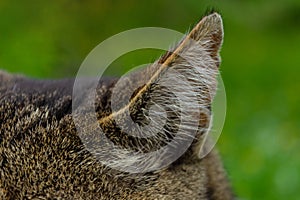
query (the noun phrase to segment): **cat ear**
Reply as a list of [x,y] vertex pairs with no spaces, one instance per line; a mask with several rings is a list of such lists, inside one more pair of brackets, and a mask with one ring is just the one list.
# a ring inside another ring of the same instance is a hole
[[[199,23],[173,48],[168,51],[165,55],[160,58],[158,62],[161,68],[168,65],[168,68],[179,69],[180,73],[187,77],[193,77],[193,82],[201,88],[201,100],[206,101],[207,105],[211,103],[216,91],[217,85],[216,79],[218,72],[218,68],[220,64],[221,59],[219,54],[223,41],[223,24],[221,16],[217,13],[213,13],[201,19]],[[191,70],[197,73],[191,76]]]
[[[217,13],[213,13],[201,19],[199,23],[193,28],[179,44],[172,49],[160,59],[159,63],[169,64],[165,62],[172,60],[170,57],[175,57],[174,54],[183,53],[189,49],[200,49],[204,51],[197,55],[198,52],[194,51],[190,56],[198,57],[203,56],[203,52],[209,53],[209,56],[216,62],[214,63],[218,68],[220,64],[220,57],[219,53],[223,42],[224,33],[223,28],[223,24],[221,16]],[[212,63],[203,63],[210,65]],[[200,63],[195,63],[198,64]]]
[[223,38],[223,30],[221,17],[217,12],[203,18],[175,47],[171,49],[163,56],[154,63],[147,67],[129,74],[123,77],[113,86],[111,97],[111,104],[114,109],[104,114],[98,121],[102,129],[111,141],[125,149],[132,150],[134,154],[127,153],[126,151],[119,151],[114,155],[116,159],[116,167],[124,167],[129,168],[133,166],[137,167],[145,171],[158,169],[173,162],[186,152],[194,140],[196,143],[192,149],[193,154],[201,149],[203,136],[209,128],[211,115],[210,108],[212,100],[216,91],[218,68],[220,62],[219,51],[221,47]]
[[205,17],[198,23],[194,29],[195,31],[191,33],[191,38],[195,40],[195,41],[199,41],[200,45],[205,48],[207,52],[209,52],[210,56],[216,61],[216,65],[219,66],[220,62],[220,58],[219,54],[223,41],[224,33],[223,28],[223,24],[222,19],[220,15],[216,13],[214,13],[210,15]]
[[[200,158],[201,152],[208,145],[204,145],[206,136],[209,131],[211,124],[211,104],[217,88],[217,80],[216,80],[221,60],[220,55],[220,51],[223,41],[224,34],[222,18],[217,12],[204,17],[200,21],[182,40],[177,46],[160,58],[159,63],[163,65],[171,66],[175,69],[177,69],[189,79],[197,89],[200,111],[198,132],[195,136],[196,138],[184,157],[190,158],[191,154]],[[194,75],[191,71],[197,72]]]

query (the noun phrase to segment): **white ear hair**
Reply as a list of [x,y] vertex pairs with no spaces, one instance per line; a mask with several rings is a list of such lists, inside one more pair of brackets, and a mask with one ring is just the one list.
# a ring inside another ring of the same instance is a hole
[[[221,17],[218,13],[214,13],[212,14],[207,16],[202,19],[195,27],[193,32],[191,32],[191,38],[199,42],[201,46],[205,48],[210,54],[212,58],[218,62],[220,61],[219,52],[221,48],[223,41],[224,33],[223,26],[223,22]],[[219,63],[216,64],[219,65]]]
[[[219,54],[223,41],[224,34],[222,18],[218,13],[214,13],[201,19],[199,23],[187,34],[177,46],[160,60],[159,63],[165,63],[186,77],[198,90],[198,105],[190,105],[195,108],[199,107],[202,116],[200,120],[202,120],[199,130],[200,134],[196,136],[196,144],[193,145],[193,153],[199,157],[205,150],[204,143],[207,138],[209,141],[208,133],[212,125],[212,118],[209,108],[215,95],[217,87],[217,75],[219,72],[218,68],[220,64],[221,59]],[[175,85],[183,91],[188,91],[183,86],[179,86],[180,82],[174,82]],[[167,61],[171,60],[170,64]],[[169,58],[173,56],[173,59]]]
[[[109,151],[114,157],[114,159],[101,158],[106,154],[98,153],[102,160],[107,160],[107,164],[111,167],[119,169],[134,170],[139,169],[149,171],[157,170],[166,164],[169,164],[179,158],[190,146],[195,140],[196,144],[193,153],[199,154],[203,141],[203,135],[209,131],[211,118],[210,107],[216,90],[218,69],[220,60],[219,56],[219,52],[223,39],[223,30],[221,16],[215,13],[205,17],[185,36],[181,42],[158,60],[147,68],[132,74],[124,79],[130,81],[119,81],[120,85],[116,84],[116,88],[122,88],[116,93],[120,98],[112,98],[120,101],[125,95],[130,95],[130,100],[126,100],[124,105],[109,115],[99,119],[102,129],[118,135],[116,143],[120,141],[127,147],[136,149],[136,152],[108,148],[104,151]],[[135,88],[136,85],[142,85],[133,96],[129,88]],[[128,131],[120,131],[119,127],[125,127]],[[136,136],[150,136],[144,139]],[[144,123],[143,126],[136,125],[138,121],[140,124]],[[132,133],[130,137],[126,132]],[[117,127],[115,123],[119,123]]]

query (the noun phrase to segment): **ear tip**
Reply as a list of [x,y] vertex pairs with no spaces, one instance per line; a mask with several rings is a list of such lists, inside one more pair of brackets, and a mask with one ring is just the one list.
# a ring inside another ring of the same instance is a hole
[[221,14],[220,14],[217,12],[213,12],[208,15],[206,16],[209,17],[219,19],[223,20],[222,19]]
[[224,37],[223,22],[221,15],[217,12],[214,12],[202,18],[199,23],[195,26],[194,31],[194,32],[196,36],[194,38],[200,39],[204,36],[210,37],[212,40],[220,45],[221,45],[222,42]]
[[220,44],[219,45],[221,46],[223,41],[224,36],[224,32],[222,16],[218,12],[214,12],[206,16],[200,21],[198,25],[201,26],[206,27],[207,30],[209,30],[209,32],[214,34],[217,37],[214,37],[215,42]]
[[219,28],[219,29],[223,31],[223,22],[222,17],[219,13],[215,12],[205,17],[206,18],[205,21],[209,22],[209,23],[214,25],[214,26]]

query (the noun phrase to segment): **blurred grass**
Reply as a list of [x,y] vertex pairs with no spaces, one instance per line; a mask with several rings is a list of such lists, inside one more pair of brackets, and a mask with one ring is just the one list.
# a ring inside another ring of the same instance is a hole
[[[108,37],[122,31],[137,27],[152,26],[165,27],[184,32],[199,20],[208,8],[215,7],[222,13],[225,27],[225,38],[222,54],[223,60],[221,70],[227,93],[227,116],[225,126],[218,145],[236,193],[242,199],[300,199],[300,175],[300,141],[299,137],[300,129],[300,97],[299,93],[300,83],[299,79],[300,65],[300,0],[257,0],[253,1],[227,0],[204,1],[194,0],[180,1],[160,0],[148,1],[128,0],[98,1],[94,0],[82,1],[63,0],[59,1],[34,1],[0,0],[0,68],[11,72],[22,73],[33,77],[46,78],[57,78],[74,76],[84,58],[95,46]],[[154,60],[161,52],[152,50],[132,52],[121,58],[108,70],[108,74],[120,75],[131,67]]]

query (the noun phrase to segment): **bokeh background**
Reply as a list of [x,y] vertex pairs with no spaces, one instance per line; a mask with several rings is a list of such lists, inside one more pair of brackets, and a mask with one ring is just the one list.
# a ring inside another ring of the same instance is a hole
[[[223,61],[221,68],[221,72],[227,91],[227,116],[223,132],[218,142],[218,147],[231,180],[236,194],[241,199],[300,199],[300,84],[300,0],[256,0],[250,1],[230,0],[188,0],[184,1],[174,0],[154,0],[150,1],[128,0],[88,0],[34,1],[0,0],[0,68],[10,72],[19,73],[38,78],[58,78],[75,76],[77,71],[86,55],[98,44],[110,36],[125,30],[138,27],[153,26],[163,27],[185,32],[196,23],[208,9],[215,8],[222,13],[225,29],[225,38],[222,54]],[[107,73],[113,75],[120,75],[134,66],[152,61],[162,52],[152,50],[145,50],[130,53],[117,60]]]

